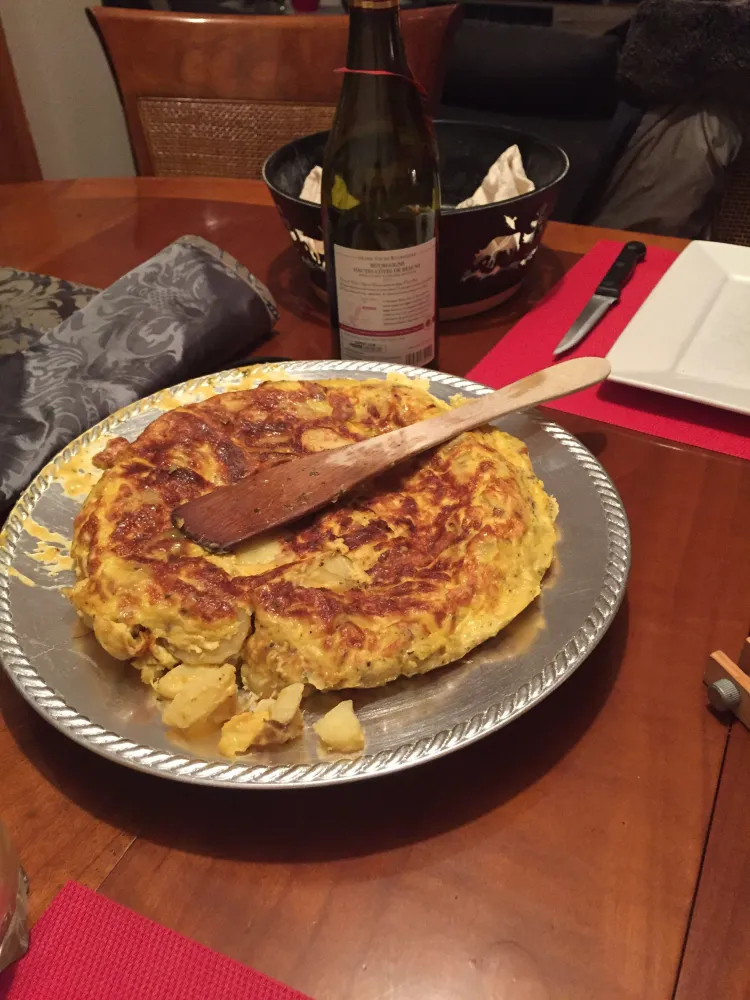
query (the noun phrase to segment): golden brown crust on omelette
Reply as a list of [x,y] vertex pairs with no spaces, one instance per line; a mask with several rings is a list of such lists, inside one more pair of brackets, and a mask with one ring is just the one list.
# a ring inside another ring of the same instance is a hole
[[173,664],[240,662],[245,685],[264,695],[298,681],[321,688],[380,685],[397,676],[422,672],[457,658],[499,630],[536,597],[553,556],[556,505],[533,474],[525,445],[492,427],[466,434],[384,477],[358,495],[230,555],[211,555],[179,534],[170,524],[173,507],[214,487],[294,457],[355,441],[422,419],[448,407],[416,385],[403,382],[334,380],[325,382],[269,382],[247,391],[228,393],[166,413],[151,424],[133,444],[111,443],[102,459],[109,467],[90,495],[76,521],[73,551],[79,579],[71,594],[75,606],[94,626],[99,641],[116,656],[135,658],[149,680]]

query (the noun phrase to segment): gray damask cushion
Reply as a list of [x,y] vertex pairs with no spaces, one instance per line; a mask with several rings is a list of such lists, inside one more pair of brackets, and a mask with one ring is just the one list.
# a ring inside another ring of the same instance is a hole
[[[15,301],[1,283],[0,348],[0,510],[5,511],[40,468],[76,436],[118,409],[165,386],[230,366],[270,334],[279,313],[267,288],[234,259],[210,243],[197,237],[183,237],[100,292],[41,276],[5,276],[6,282],[17,283]],[[50,329],[47,322],[55,312],[68,317]]]
[[0,267],[0,356],[28,348],[44,331],[56,326],[86,304],[98,293],[99,289],[66,281],[55,277],[23,271],[10,267]]

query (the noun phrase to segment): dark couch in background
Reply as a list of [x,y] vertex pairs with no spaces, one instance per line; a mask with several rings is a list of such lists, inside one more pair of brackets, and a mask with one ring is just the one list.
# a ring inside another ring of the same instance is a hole
[[630,18],[604,34],[589,36],[555,29],[471,19],[490,11],[492,20],[515,6],[520,15],[529,5],[468,0],[464,7],[470,18],[461,25],[451,53],[444,96],[444,116],[483,117],[540,134],[564,147],[571,160],[570,174],[553,217],[567,221],[686,237],[750,244],[750,2],[733,0],[639,0]]
[[472,19],[462,22],[451,49],[439,117],[494,122],[535,133],[560,145],[570,157],[570,172],[553,217],[562,221],[585,223],[592,214],[614,166],[641,119],[641,111],[621,101],[617,81],[618,58],[624,32],[618,31],[595,37],[545,27],[495,23]]

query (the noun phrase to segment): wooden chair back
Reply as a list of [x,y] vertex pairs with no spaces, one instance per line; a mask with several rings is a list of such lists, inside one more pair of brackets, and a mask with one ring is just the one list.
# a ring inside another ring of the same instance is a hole
[[[98,7],[88,11],[100,35],[118,84],[138,171],[144,175],[194,175],[260,178],[264,159],[285,142],[330,127],[342,80],[333,70],[345,64],[348,18],[343,15],[198,15]],[[411,69],[433,102],[439,99],[443,81],[445,51],[460,18],[460,8],[453,5],[402,12],[402,27]]]
[[40,180],[42,175],[36,151],[22,102],[12,61],[7,45],[2,23],[0,23],[0,183],[7,183]]
[[750,246],[750,129],[747,129],[741,150],[736,159],[729,169],[726,185],[712,229],[710,238],[716,241]]

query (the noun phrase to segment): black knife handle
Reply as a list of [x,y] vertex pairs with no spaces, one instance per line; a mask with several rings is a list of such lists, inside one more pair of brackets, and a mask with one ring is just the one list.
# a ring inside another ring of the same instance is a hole
[[646,257],[646,247],[642,242],[632,241],[625,244],[615,261],[597,288],[595,293],[618,299],[621,291],[631,276],[635,266]]

